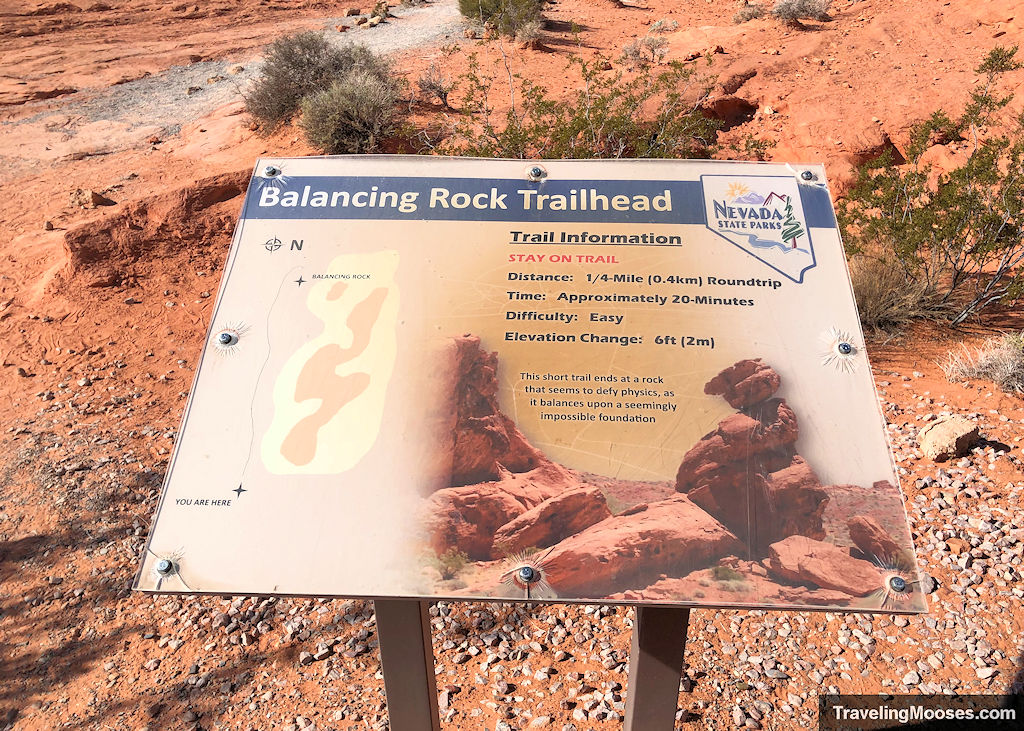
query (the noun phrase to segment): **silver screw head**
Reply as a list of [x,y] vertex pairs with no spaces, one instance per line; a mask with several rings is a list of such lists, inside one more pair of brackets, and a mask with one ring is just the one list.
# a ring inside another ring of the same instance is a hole
[[801,178],[806,181],[810,181],[815,179],[814,173],[809,170],[806,170],[801,173]]
[[547,172],[541,165],[534,165],[528,168],[527,173],[528,178],[533,181],[537,181],[547,177]]
[[265,177],[275,177],[279,175],[281,171],[278,167],[271,165],[267,165],[264,169],[263,173]]
[[537,572],[532,566],[523,566],[518,571],[518,576],[523,582],[528,584],[537,581]]
[[219,342],[224,345],[228,345],[232,342],[232,338],[231,334],[226,332],[222,332],[218,337]]
[[174,563],[169,559],[163,558],[165,559],[159,559],[156,564],[156,572],[161,575],[164,576],[171,574],[174,570]]
[[892,576],[889,581],[889,585],[892,590],[899,593],[905,592],[907,588],[907,583],[905,579],[899,576]]
[[836,346],[839,353],[843,355],[849,355],[854,351],[853,346],[849,343],[845,342],[841,342]]

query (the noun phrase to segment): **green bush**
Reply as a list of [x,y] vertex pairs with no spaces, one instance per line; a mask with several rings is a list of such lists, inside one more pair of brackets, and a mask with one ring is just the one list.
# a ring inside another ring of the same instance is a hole
[[381,139],[394,131],[398,94],[397,85],[390,79],[383,79],[366,69],[358,69],[348,73],[325,90],[303,99],[301,106],[302,114],[301,125],[309,142],[329,154],[356,154],[376,151]]
[[600,56],[591,62],[575,56],[569,63],[581,76],[576,92],[567,99],[553,99],[544,88],[517,76],[518,89],[508,88],[512,102],[506,114],[496,114],[490,99],[496,79],[482,74],[476,56],[469,56],[469,70],[458,80],[462,93],[462,117],[445,140],[431,150],[443,154],[524,159],[549,158],[705,158],[710,156],[720,122],[709,117],[700,109],[710,90],[711,80],[698,78],[693,68],[672,62],[660,73],[639,74],[627,79],[622,72],[603,72],[611,66]]
[[714,579],[718,581],[744,581],[744,575],[731,567],[722,565],[712,567],[711,572]]
[[441,575],[443,580],[451,580],[455,578],[469,562],[469,558],[467,554],[453,547],[440,554],[434,554],[427,558],[427,564],[437,569]]
[[479,23],[493,25],[502,35],[513,36],[523,27],[540,21],[541,7],[541,0],[459,0],[459,8],[462,15]]
[[320,34],[313,30],[276,40],[268,49],[254,85],[245,96],[246,109],[265,131],[271,131],[291,120],[298,110],[303,98],[324,91],[336,80],[357,69],[382,79],[391,79],[390,66],[366,47],[358,44],[350,44],[339,48],[332,45]]
[[[994,89],[999,74],[1020,67],[1014,58],[1017,49],[996,47],[976,70],[984,79],[961,116],[955,121],[940,110],[912,129],[906,164],[901,166],[888,154],[861,169],[856,183],[837,210],[850,257],[882,251],[903,269],[907,288],[935,294],[928,311],[945,318],[955,325],[999,302],[1015,299],[1021,294],[1024,269],[1024,116],[1016,119],[1005,134],[996,133],[997,113],[1012,100],[1012,95],[999,96]],[[925,154],[932,145],[951,140],[964,142],[965,160],[955,168],[938,175],[925,160]]]

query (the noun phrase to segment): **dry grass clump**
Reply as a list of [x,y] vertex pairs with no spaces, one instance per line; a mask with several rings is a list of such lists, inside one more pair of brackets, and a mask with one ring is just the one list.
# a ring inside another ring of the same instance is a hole
[[748,3],[739,9],[732,19],[734,23],[739,24],[763,17],[767,11],[763,4],[756,3]]
[[774,17],[796,25],[801,19],[811,19],[817,21],[828,21],[832,18],[827,14],[831,4],[831,0],[778,0],[771,12]]
[[942,314],[935,292],[924,282],[912,276],[894,259],[870,256],[859,256],[850,260],[850,270],[854,292],[862,325],[865,329],[877,332],[898,332],[915,319],[939,319]]
[[951,381],[961,381],[979,379],[992,381],[1005,392],[1024,396],[1024,332],[1019,333],[1007,333],[987,339],[973,352],[964,346],[960,352],[951,352],[942,368],[947,379]]

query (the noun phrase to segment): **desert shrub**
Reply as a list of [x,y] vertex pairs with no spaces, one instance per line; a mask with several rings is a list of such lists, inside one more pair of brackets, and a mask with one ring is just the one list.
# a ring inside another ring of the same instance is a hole
[[667,52],[668,41],[664,38],[658,36],[646,35],[627,44],[623,49],[621,57],[633,66],[644,66],[654,63],[660,63],[664,58]]
[[436,554],[428,557],[427,563],[437,569],[444,580],[450,580],[455,578],[458,574],[469,562],[469,558],[467,554],[453,547],[440,554]]
[[436,63],[431,63],[427,70],[421,75],[417,81],[417,86],[421,93],[428,97],[436,98],[445,108],[450,108],[449,100],[449,96],[454,87],[454,85],[450,78],[443,75]]
[[894,332],[902,330],[914,320],[941,318],[943,309],[934,290],[925,282],[918,280],[892,257],[863,254],[851,260],[850,267],[853,289],[862,325],[867,330],[878,332]]
[[755,19],[763,17],[766,12],[765,7],[758,3],[744,5],[733,17],[733,23],[740,24]]
[[352,44],[338,48],[332,45],[318,32],[309,31],[277,40],[269,47],[254,84],[245,97],[246,109],[265,130],[272,130],[291,120],[304,97],[323,91],[334,81],[357,68],[386,79],[391,75],[389,65],[362,45]]
[[802,19],[810,19],[818,21],[831,21],[828,11],[831,5],[831,0],[777,0],[771,12],[774,17],[795,24]]
[[[936,294],[930,312],[939,313],[955,325],[996,303],[1014,299],[1021,293],[1024,263],[1024,116],[1015,120],[1006,134],[994,133],[997,112],[1012,100],[1012,95],[998,96],[993,89],[999,74],[1019,67],[1014,58],[1017,49],[995,48],[977,69],[984,79],[961,116],[955,121],[940,111],[912,129],[906,164],[901,166],[888,154],[861,169],[856,183],[837,209],[849,255],[854,257],[880,248],[904,270],[908,288]],[[965,159],[956,167],[939,175],[923,160],[925,152],[938,141],[959,139],[966,142]]]
[[711,572],[714,579],[718,581],[743,581],[744,577],[742,573],[728,566],[720,565],[712,567]]
[[959,381],[981,379],[992,381],[1005,392],[1020,395],[1024,394],[1024,332],[1020,333],[1008,333],[988,339],[978,348],[972,352],[965,347],[959,352],[951,352],[942,367],[947,379],[951,381]]
[[459,8],[462,15],[483,24],[491,24],[503,35],[514,36],[519,29],[531,23],[539,23],[541,11],[541,0],[459,0]]
[[534,46],[539,42],[543,25],[541,21],[536,19],[527,22],[520,26],[515,32],[515,40],[520,43],[527,46]]
[[677,30],[679,26],[678,22],[672,19],[662,18],[651,24],[648,31],[648,34],[657,34],[673,32]]
[[697,77],[695,70],[680,63],[670,63],[665,71],[625,77],[622,72],[602,73],[609,61],[600,57],[590,61],[575,56],[569,63],[582,78],[575,93],[567,99],[551,98],[544,87],[517,76],[518,90],[510,83],[511,106],[502,116],[495,113],[490,98],[495,79],[482,73],[477,57],[470,55],[468,71],[460,78],[463,116],[442,144],[432,150],[444,154],[525,159],[546,158],[708,158],[720,123],[704,114],[701,107],[711,87],[711,80]]
[[340,80],[334,82],[325,90],[303,99],[301,125],[309,142],[330,154],[353,154],[371,152],[377,149],[381,138],[393,132],[396,117],[397,85],[390,79],[383,79],[366,69],[357,69],[347,74]]
[[376,17],[383,21],[390,17],[391,17],[390,10],[387,0],[376,0],[376,1],[370,13],[369,17],[372,18]]

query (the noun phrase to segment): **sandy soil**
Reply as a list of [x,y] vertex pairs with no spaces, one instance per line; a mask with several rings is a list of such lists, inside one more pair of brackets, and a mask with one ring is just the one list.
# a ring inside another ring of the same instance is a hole
[[[669,38],[669,59],[722,46],[710,68],[727,92],[748,100],[756,112],[724,134],[725,141],[754,137],[772,141],[774,160],[825,162],[838,192],[856,162],[906,142],[908,128],[936,108],[961,109],[976,78],[972,70],[993,44],[1018,44],[1024,34],[1024,2],[946,3],[936,0],[840,0],[832,21],[793,30],[768,19],[733,25],[733,3],[653,1],[623,5],[606,0],[561,0],[548,6],[542,48],[531,50],[464,39],[449,2],[406,10],[378,29],[338,32],[347,3],[278,0],[173,4],[138,0],[41,4],[0,1],[4,62],[0,83],[0,363],[0,402],[6,405],[0,456],[0,729],[382,728],[386,714],[371,603],[311,600],[148,598],[127,591],[154,508],[240,202],[238,184],[259,154],[310,154],[294,128],[267,139],[253,133],[239,98],[263,45],[282,34],[317,27],[341,42],[363,38],[395,53],[399,67],[412,81],[431,60],[457,75],[471,51],[502,75],[501,60],[560,94],[573,88],[565,63],[571,53],[617,55],[659,17],[680,22]],[[1020,456],[1024,403],[987,383],[949,384],[936,364],[958,341],[975,342],[995,327],[1022,327],[1012,314],[956,332],[927,327],[898,340],[869,344],[923,569],[937,581],[930,615],[908,619],[877,615],[694,611],[680,702],[687,728],[797,728],[815,723],[818,691],[1001,692],[1021,687],[1022,649],[1020,493],[1024,480]],[[632,612],[620,608],[439,604],[432,609],[445,728],[497,729],[547,723],[553,728],[620,728]],[[976,418],[986,441],[964,460],[939,466],[920,456],[914,436],[927,415],[945,412]],[[96,242],[102,256],[72,265],[65,236]],[[78,187],[103,193],[115,204],[86,210],[70,200]],[[578,47],[570,24],[581,26]]]

